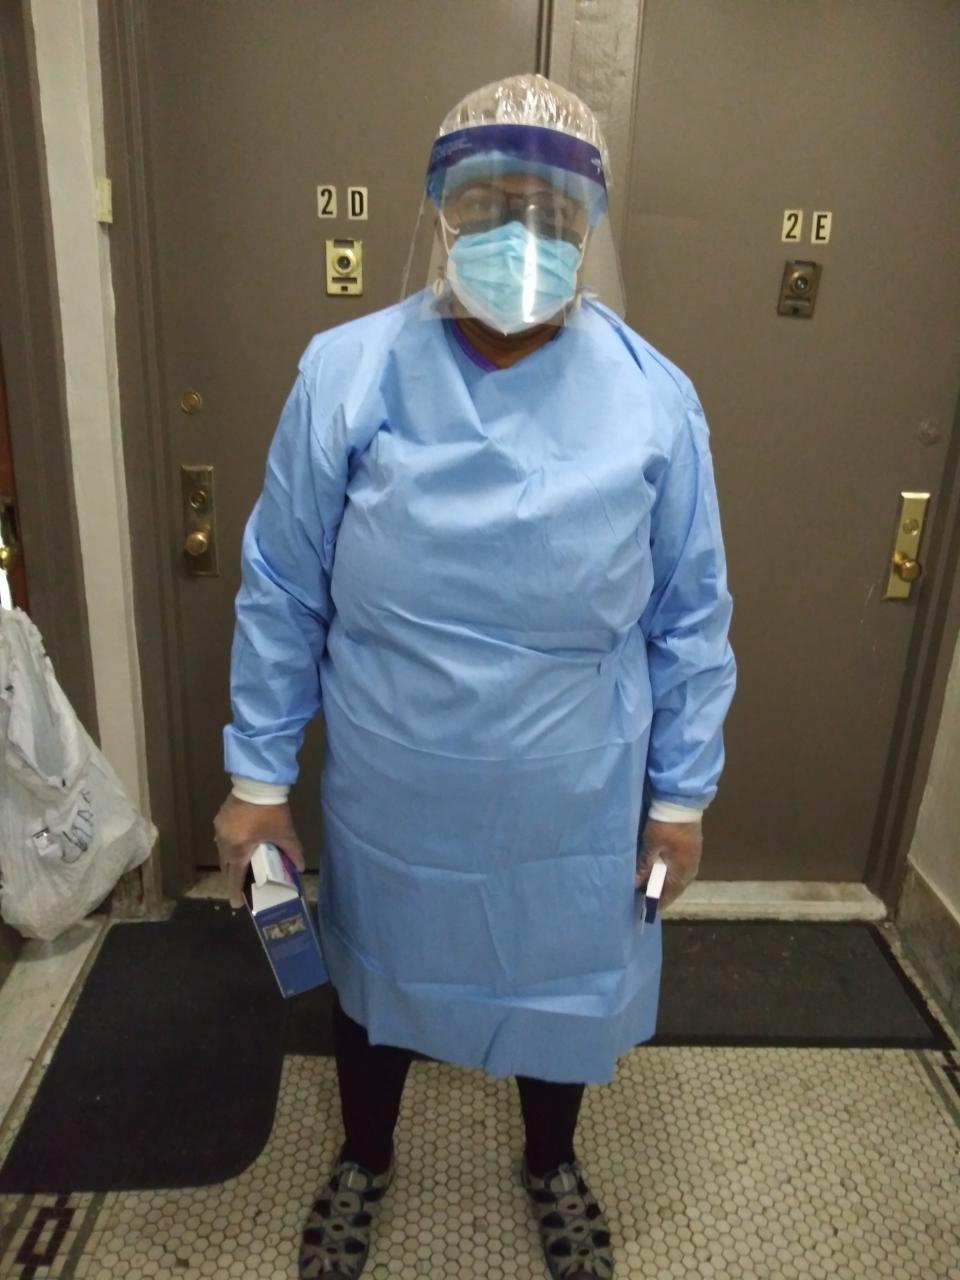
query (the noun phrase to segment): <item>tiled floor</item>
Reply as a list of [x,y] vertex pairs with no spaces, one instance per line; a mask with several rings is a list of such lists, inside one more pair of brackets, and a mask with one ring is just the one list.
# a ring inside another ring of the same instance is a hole
[[[854,1280],[877,1277],[960,1280],[960,1043],[951,1051],[669,1047],[639,1048],[621,1059],[613,1085],[588,1087],[577,1139],[583,1170],[612,1223],[619,1279]],[[340,1143],[335,1067],[330,1059],[292,1056],[286,1060],[273,1134],[258,1160],[238,1178],[219,1186],[184,1191],[0,1197],[0,1277],[71,1280],[226,1277],[295,1278],[299,1227]],[[410,1072],[397,1134],[398,1177],[383,1206],[365,1277],[375,1280],[543,1280],[547,1275],[526,1198],[516,1179],[522,1126],[513,1083],[442,1063],[415,1062]],[[0,1141],[2,1157],[31,1098],[27,1090]]]

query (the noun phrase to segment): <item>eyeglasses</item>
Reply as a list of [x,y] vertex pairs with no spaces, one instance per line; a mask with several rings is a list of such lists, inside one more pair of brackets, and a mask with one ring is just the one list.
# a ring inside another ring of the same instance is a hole
[[551,189],[544,189],[523,193],[510,193],[495,185],[484,183],[470,185],[456,192],[444,202],[444,216],[451,230],[458,235],[482,232],[515,220],[520,221],[536,234],[551,238],[560,238],[580,246],[584,236],[578,224],[583,222],[583,209],[577,202]]

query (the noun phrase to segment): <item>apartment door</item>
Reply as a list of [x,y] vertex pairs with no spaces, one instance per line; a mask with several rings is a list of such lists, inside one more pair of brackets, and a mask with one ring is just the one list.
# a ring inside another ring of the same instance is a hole
[[[861,881],[866,873],[923,576],[906,600],[884,600],[901,491],[929,492],[937,502],[960,383],[960,244],[956,235],[960,106],[960,7],[927,0],[876,3],[646,0],[624,262],[631,323],[695,380],[710,423],[734,602],[733,639],[740,681],[726,731],[727,765],[706,829],[704,874],[712,879]],[[814,316],[779,316],[776,303],[788,259],[822,265]],[[799,240],[782,241],[789,211],[803,211]],[[811,242],[827,222],[830,214],[828,243]]]
[[[191,837],[198,867],[215,863],[211,821],[229,788],[222,757],[222,726],[229,720],[228,669],[243,526],[262,484],[267,449],[303,350],[314,333],[397,301],[433,136],[442,116],[465,92],[495,78],[535,68],[541,11],[537,0],[490,0],[482,5],[386,0],[271,0],[165,0],[141,6],[146,45],[147,92],[142,130],[148,155],[158,288],[155,300],[165,418],[174,493],[184,464],[213,467],[219,575],[194,576],[184,545],[183,510],[170,509],[170,545],[177,572],[177,609],[169,624],[179,629],[185,662],[178,675],[186,734],[182,764],[189,786]],[[322,722],[309,725],[291,804],[312,863],[317,849]],[[324,241],[346,235],[363,240],[363,296],[328,296],[325,291]],[[364,219],[351,219],[350,187],[365,188]]]

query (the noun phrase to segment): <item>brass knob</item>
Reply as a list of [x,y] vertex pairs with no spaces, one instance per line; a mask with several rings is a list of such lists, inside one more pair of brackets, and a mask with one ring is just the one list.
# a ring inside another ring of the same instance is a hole
[[920,577],[922,570],[919,562],[907,556],[898,550],[893,557],[893,570],[902,581],[913,582]]
[[0,571],[9,572],[13,566],[16,559],[17,551],[13,546],[4,545],[0,547]]
[[192,557],[198,557],[203,555],[209,550],[210,542],[209,530],[194,530],[186,536],[184,547],[185,552]]

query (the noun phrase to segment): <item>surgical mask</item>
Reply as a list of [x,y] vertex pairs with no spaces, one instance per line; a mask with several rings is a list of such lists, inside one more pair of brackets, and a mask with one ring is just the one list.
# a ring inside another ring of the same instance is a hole
[[506,334],[511,334],[544,322],[554,315],[575,296],[583,249],[561,239],[537,236],[520,222],[513,220],[483,232],[459,235],[448,252],[447,278],[453,292],[473,316]]

